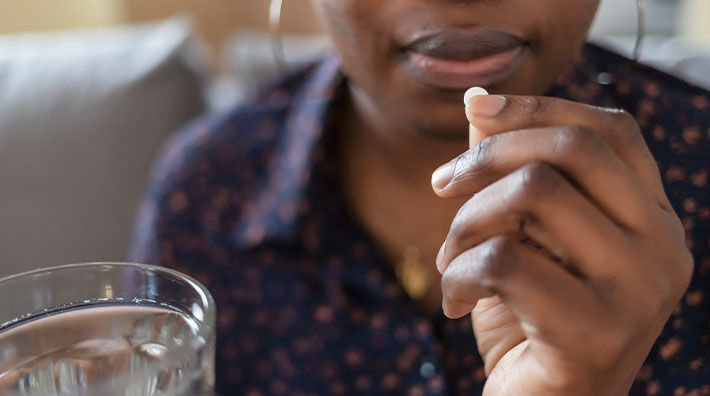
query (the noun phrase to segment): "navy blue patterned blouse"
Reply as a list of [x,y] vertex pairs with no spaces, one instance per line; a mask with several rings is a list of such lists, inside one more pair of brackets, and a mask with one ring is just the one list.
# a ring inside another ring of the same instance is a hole
[[[469,316],[458,320],[422,316],[367,233],[355,222],[342,197],[327,156],[337,129],[327,116],[342,97],[345,82],[336,59],[331,57],[276,84],[246,104],[220,116],[210,116],[191,125],[171,140],[156,167],[147,199],[140,214],[133,258],[138,261],[167,266],[194,276],[211,290],[218,305],[217,391],[223,395],[479,395],[485,380],[482,361],[477,351]],[[691,287],[678,306],[638,376],[630,395],[710,395],[710,189],[707,182],[710,162],[710,94],[676,79],[588,44],[577,66],[572,69],[549,95],[602,106],[621,107],[635,115],[660,166],[667,192],[687,231],[687,242],[697,262]],[[603,86],[588,78],[600,71],[613,71],[618,77],[614,85]]]

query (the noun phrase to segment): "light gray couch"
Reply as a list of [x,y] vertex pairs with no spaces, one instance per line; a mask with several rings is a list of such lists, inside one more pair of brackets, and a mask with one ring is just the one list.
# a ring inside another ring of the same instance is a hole
[[176,19],[161,23],[99,32],[73,32],[0,37],[0,276],[35,268],[75,262],[125,260],[137,206],[144,193],[148,172],[159,148],[168,134],[205,110],[203,68],[197,60],[192,26],[188,20]]

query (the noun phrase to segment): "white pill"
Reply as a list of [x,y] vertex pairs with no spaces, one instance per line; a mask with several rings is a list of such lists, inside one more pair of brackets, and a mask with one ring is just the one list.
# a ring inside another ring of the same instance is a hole
[[480,87],[473,87],[469,89],[465,92],[464,99],[464,103],[467,107],[469,102],[474,96],[488,95],[488,93],[484,88]]

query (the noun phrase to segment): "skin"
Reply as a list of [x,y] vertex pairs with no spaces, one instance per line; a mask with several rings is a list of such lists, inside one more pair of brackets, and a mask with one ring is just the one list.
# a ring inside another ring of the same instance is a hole
[[[415,245],[438,266],[430,266],[432,280],[441,272],[441,288],[435,282],[419,304],[425,311],[440,303],[448,317],[457,318],[471,313],[472,325],[488,376],[484,395],[626,395],[642,363],[689,282],[693,263],[684,241],[684,231],[663,190],[659,172],[633,118],[625,113],[541,96],[567,67],[580,47],[598,4],[597,0],[517,0],[489,2],[398,0],[313,0],[343,62],[350,94],[339,113],[339,145],[337,153],[344,192],[355,215],[395,263],[406,246]],[[529,57],[511,76],[486,89],[499,95],[472,98],[464,112],[460,102],[464,92],[426,87],[408,74],[397,51],[401,32],[429,26],[462,29],[484,26],[514,32],[531,42]],[[474,132],[469,149],[466,117]],[[483,114],[497,103],[502,110]]]
[[483,395],[525,394],[530,395],[627,395],[638,370],[691,279],[693,261],[685,246],[684,231],[665,194],[658,169],[633,118],[625,112],[597,108],[553,98],[506,96],[504,110],[493,116],[477,116],[475,108],[492,97],[475,97],[469,107],[469,120],[485,138],[455,160],[441,167],[433,189],[442,197],[472,196],[458,212],[437,258],[437,267],[442,274],[443,306],[446,316],[456,318],[472,313],[473,330],[489,376]]
[[378,128],[401,133],[412,133],[437,138],[464,139],[466,127],[461,108],[463,91],[438,89],[416,82],[406,70],[398,51],[408,35],[431,28],[466,29],[488,27],[509,32],[531,42],[531,53],[524,65],[506,80],[493,86],[487,86],[490,92],[542,95],[568,66],[583,42],[598,5],[598,0],[583,0],[571,2],[566,0],[527,1],[523,0],[491,1],[353,0],[314,0],[315,5],[342,61],[344,70],[351,81],[356,105]]

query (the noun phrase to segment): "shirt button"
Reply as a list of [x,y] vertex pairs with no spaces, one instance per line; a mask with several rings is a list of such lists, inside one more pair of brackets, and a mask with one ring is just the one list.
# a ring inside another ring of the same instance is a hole
[[419,370],[420,374],[423,378],[429,378],[435,374],[436,372],[436,367],[433,362],[428,361],[424,361],[421,365]]

